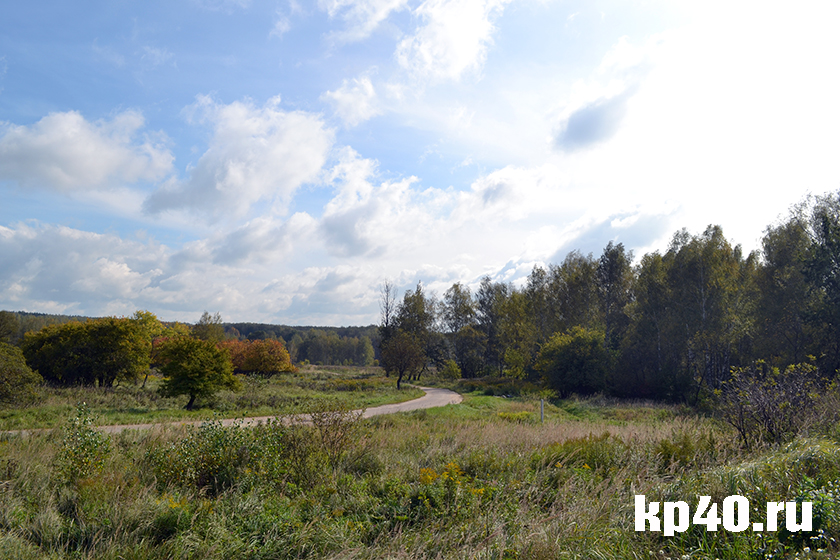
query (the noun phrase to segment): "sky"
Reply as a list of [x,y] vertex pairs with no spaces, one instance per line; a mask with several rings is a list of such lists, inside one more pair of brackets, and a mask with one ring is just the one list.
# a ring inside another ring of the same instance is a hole
[[710,224],[721,225],[727,238],[747,251],[759,249],[763,232],[806,196],[840,190],[840,2],[781,2],[617,0],[117,0],[78,2],[6,2],[0,17],[0,310],[122,317],[144,308],[163,320],[196,322],[203,311],[220,312],[224,320],[300,325],[365,325],[379,322],[379,288],[386,279],[403,291],[418,285],[439,296],[456,281],[475,288],[483,276],[520,286],[535,266],[559,263],[573,249],[598,257],[608,242],[622,243],[637,256],[666,249],[676,230],[700,233]]

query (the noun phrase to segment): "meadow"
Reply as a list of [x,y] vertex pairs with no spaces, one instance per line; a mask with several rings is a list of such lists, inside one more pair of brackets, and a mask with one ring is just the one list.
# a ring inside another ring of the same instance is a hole
[[65,422],[73,413],[78,403],[85,402],[100,424],[152,423],[185,420],[204,420],[297,413],[306,410],[316,401],[338,401],[354,409],[365,408],[408,400],[421,396],[422,392],[416,389],[396,390],[393,380],[383,375],[380,368],[306,365],[297,372],[268,377],[252,376],[239,376],[243,386],[241,391],[220,390],[211,398],[200,400],[194,410],[184,410],[187,397],[164,397],[159,391],[161,379],[153,374],[133,382],[118,383],[113,387],[55,387],[45,386],[41,388],[37,406],[0,409],[0,431],[27,429],[55,428]]
[[[6,434],[0,438],[0,557],[15,559],[54,558],[108,559],[197,558],[469,559],[642,558],[836,558],[840,533],[840,432],[830,411],[836,409],[836,397],[826,394],[820,404],[827,412],[788,443],[756,445],[746,451],[735,432],[711,413],[680,406],[600,398],[552,400],[545,404],[545,421],[539,422],[539,392],[500,382],[441,382],[464,393],[463,404],[361,420],[352,412],[351,395],[378,393],[321,388],[307,405],[315,414],[314,426],[288,426],[276,421],[253,428],[225,427],[211,421],[198,428],[171,426],[107,436],[93,429],[96,406],[75,408],[56,428],[24,437]],[[700,494],[718,503],[733,493],[745,496],[753,507],[750,521],[762,521],[764,501],[805,500],[814,503],[814,528],[810,533],[709,531],[697,525],[673,537],[634,530],[634,495],[645,494],[648,500],[686,500],[693,509]],[[361,374],[348,368],[321,381],[335,384]]]

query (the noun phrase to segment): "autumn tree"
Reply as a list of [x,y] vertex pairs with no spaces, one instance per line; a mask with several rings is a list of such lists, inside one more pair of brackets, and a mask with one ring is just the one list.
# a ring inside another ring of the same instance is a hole
[[160,370],[166,376],[159,391],[165,396],[189,395],[189,399],[185,409],[192,410],[197,398],[206,398],[223,389],[239,390],[242,386],[233,373],[233,366],[227,351],[218,347],[213,341],[181,336],[167,340],[160,349],[160,356],[163,364]]
[[231,360],[235,373],[257,374],[267,376],[287,372],[293,372],[297,369],[292,365],[290,357],[283,344],[279,340],[268,339],[248,341],[230,340],[220,342],[219,346],[229,352]]

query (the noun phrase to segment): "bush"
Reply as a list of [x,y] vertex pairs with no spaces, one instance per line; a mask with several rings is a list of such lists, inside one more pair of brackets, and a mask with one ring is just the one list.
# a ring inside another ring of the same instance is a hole
[[817,368],[808,364],[791,365],[782,372],[777,368],[769,368],[765,362],[757,362],[753,367],[733,369],[731,377],[718,392],[720,401],[719,408],[724,420],[736,429],[745,447],[750,448],[754,443],[763,442],[777,444],[787,441],[797,434],[807,423],[809,414],[814,410],[814,393],[817,389]]
[[453,360],[446,360],[443,367],[441,368],[440,373],[441,376],[447,379],[460,379],[462,374],[461,370],[457,363]]
[[41,376],[30,369],[25,360],[23,353],[19,348],[0,342],[0,404],[14,404],[27,403],[33,400],[36,394],[35,387],[42,382]]
[[57,457],[57,469],[65,482],[74,483],[80,479],[89,477],[102,469],[105,460],[110,452],[110,439],[93,427],[93,417],[86,403],[82,403],[77,406],[76,415],[70,418],[64,429],[62,446]]
[[203,423],[198,429],[191,429],[187,437],[181,441],[151,449],[145,459],[160,482],[193,488],[214,495],[236,483],[249,460],[249,432],[236,426],[225,427],[219,422]]

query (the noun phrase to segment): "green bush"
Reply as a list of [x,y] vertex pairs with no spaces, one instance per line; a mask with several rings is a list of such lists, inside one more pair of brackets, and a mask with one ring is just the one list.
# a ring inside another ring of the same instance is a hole
[[188,435],[183,440],[149,450],[145,459],[160,483],[189,487],[214,495],[232,486],[238,481],[248,462],[252,434],[236,425],[225,427],[219,421],[205,423],[196,429],[191,429]]
[[89,408],[84,402],[77,406],[76,415],[69,419],[63,430],[62,446],[58,454],[56,466],[63,480],[70,483],[75,483],[80,479],[88,477],[100,471],[110,451],[110,439],[93,427],[93,418]]
[[36,388],[42,381],[41,375],[32,371],[26,363],[23,352],[18,348],[0,341],[0,404],[20,404],[32,402],[36,395]]

